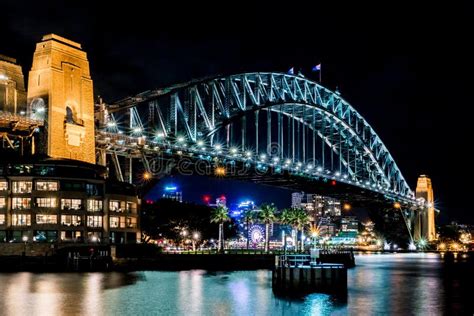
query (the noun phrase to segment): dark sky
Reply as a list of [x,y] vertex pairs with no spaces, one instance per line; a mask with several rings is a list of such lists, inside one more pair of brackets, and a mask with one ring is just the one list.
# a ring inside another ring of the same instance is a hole
[[427,174],[432,177],[437,204],[445,218],[474,222],[474,213],[467,198],[471,192],[471,158],[467,152],[471,149],[471,95],[474,71],[472,40],[473,36],[473,11],[466,2],[446,2],[415,7],[412,1],[406,4],[401,1],[384,1],[377,5],[365,6],[354,0],[351,5],[333,2],[332,7],[311,1],[304,5],[296,1],[251,2],[221,1],[215,7],[203,6],[204,1],[174,1],[172,6],[162,1],[153,1],[154,8],[146,6],[150,1],[129,1],[124,5],[107,1],[114,8],[114,12],[85,1],[7,1],[0,5],[0,53],[18,58],[25,71],[29,70],[35,43],[46,33],[56,33],[81,43],[88,54],[96,92],[109,101],[146,90],[205,76],[250,71],[286,71],[291,67],[301,68],[305,74],[317,63],[322,62],[323,85],[333,90],[337,85],[343,96],[366,118],[388,147],[410,185],[414,189],[418,174]]

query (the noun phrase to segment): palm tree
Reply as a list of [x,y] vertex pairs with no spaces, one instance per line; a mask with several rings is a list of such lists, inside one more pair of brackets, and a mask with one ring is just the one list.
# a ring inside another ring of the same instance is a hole
[[293,213],[295,227],[299,232],[300,230],[301,242],[301,251],[304,251],[304,242],[303,238],[304,232],[304,228],[310,223],[310,219],[308,214],[305,210],[300,208],[297,208],[293,210],[294,214]]
[[287,225],[291,226],[292,230],[292,239],[296,246],[296,242],[295,229],[296,219],[294,209],[292,208],[288,208],[283,210],[281,215],[280,216],[280,222]]
[[255,219],[255,215],[254,211],[250,209],[251,210],[247,210],[244,214],[244,216],[243,218],[246,223],[247,231],[247,236],[246,241],[247,239],[246,248],[248,251],[249,247],[249,240],[250,242],[249,230],[250,226],[249,228],[250,223],[253,223]]
[[259,219],[263,222],[265,223],[265,252],[268,252],[269,248],[269,230],[270,224],[274,222],[276,219],[275,211],[277,210],[273,203],[271,204],[264,204],[261,206],[261,210],[259,214]]
[[224,247],[224,233],[223,226],[224,222],[226,222],[230,220],[230,218],[228,214],[228,209],[224,206],[218,206],[213,212],[211,216],[211,223],[218,223],[219,225],[219,234],[218,247],[218,251],[223,251]]

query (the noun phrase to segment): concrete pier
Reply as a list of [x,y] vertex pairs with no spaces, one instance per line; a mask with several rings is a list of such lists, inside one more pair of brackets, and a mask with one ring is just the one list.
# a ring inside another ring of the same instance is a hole
[[347,268],[342,264],[328,264],[330,263],[317,264],[310,262],[310,257],[307,255],[288,255],[286,256],[276,256],[276,260],[272,278],[273,287],[274,291],[280,294],[290,295],[295,294],[315,292],[335,293],[339,293],[347,291]]

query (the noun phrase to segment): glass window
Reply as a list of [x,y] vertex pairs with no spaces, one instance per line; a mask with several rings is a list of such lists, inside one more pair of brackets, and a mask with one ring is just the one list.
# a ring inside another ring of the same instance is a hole
[[99,188],[99,185],[95,184],[86,184],[86,193],[90,196],[95,196],[102,195],[102,191],[100,186]]
[[32,181],[13,181],[12,184],[13,189],[13,193],[31,193],[32,189]]
[[39,224],[57,224],[57,215],[41,214],[37,214],[36,217],[36,223]]
[[73,241],[80,240],[82,237],[82,232],[80,231],[61,231],[61,240],[68,241]]
[[31,198],[26,198],[14,197],[16,198],[12,198],[12,208],[13,210],[30,209],[31,207]]
[[0,197],[0,209],[6,208],[6,198],[4,197]]
[[137,210],[137,204],[133,202],[127,202],[126,206],[127,208],[127,212],[129,212],[135,214],[136,214]]
[[83,191],[84,189],[83,183],[77,182],[61,182],[61,190],[64,191]]
[[88,211],[93,212],[102,211],[102,202],[103,204],[102,200],[92,200],[90,199],[87,201],[88,205]]
[[82,200],[80,199],[61,199],[61,209],[64,210],[79,210],[83,209],[82,204]]
[[119,217],[111,216],[110,219],[110,228],[118,228],[119,226]]
[[102,216],[87,216],[87,226],[90,227],[102,227]]
[[4,225],[5,223],[5,214],[0,214],[0,225]]
[[57,240],[57,235],[58,237],[57,231],[34,231],[34,240],[37,242],[53,242]]
[[36,190],[41,191],[58,191],[58,182],[54,181],[37,181],[36,184]]
[[13,214],[12,217],[12,225],[15,226],[31,226],[31,215],[27,214]]
[[56,198],[36,198],[36,207],[43,208],[53,208],[57,206],[57,202]]
[[127,228],[136,228],[137,226],[137,218],[132,217],[128,217],[127,220]]
[[125,201],[111,200],[109,203],[109,211],[122,212],[126,209],[126,203]]
[[0,181],[0,191],[4,191],[8,190],[8,182],[6,181]]
[[80,226],[82,221],[81,220],[81,216],[75,215],[62,215],[61,218],[61,224],[65,226]]

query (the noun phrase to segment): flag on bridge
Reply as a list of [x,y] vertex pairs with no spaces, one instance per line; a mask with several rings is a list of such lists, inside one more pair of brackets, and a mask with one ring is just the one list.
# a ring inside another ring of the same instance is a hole
[[317,64],[319,65],[315,65],[312,69],[312,71],[320,71],[321,69],[321,64]]
[[289,74],[293,75],[294,73],[294,67],[293,67],[288,70],[288,74]]

